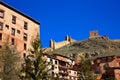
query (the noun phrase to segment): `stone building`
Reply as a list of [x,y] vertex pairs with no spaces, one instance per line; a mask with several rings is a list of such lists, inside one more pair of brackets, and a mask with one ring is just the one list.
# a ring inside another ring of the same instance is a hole
[[44,54],[44,60],[45,58],[47,62],[52,62],[51,68],[52,68],[51,72],[50,73],[53,77],[57,77],[61,79],[59,80],[77,80],[78,78],[78,72],[76,68],[75,67],[75,63],[76,65],[75,60],[71,59],[68,57],[61,55],[57,54],[47,55],[49,54]]
[[92,63],[94,73],[98,75],[97,77],[98,79],[97,80],[105,79],[105,80],[111,77],[116,78],[116,80],[120,80],[120,56],[116,56],[115,55],[111,56],[107,56],[101,57],[96,58],[93,62],[95,63]]
[[35,35],[39,35],[39,29],[40,23],[32,18],[21,12],[5,3],[1,1],[0,2],[0,48],[1,50],[4,49],[4,43],[7,42],[16,47],[17,51],[24,53],[26,53],[26,50],[31,47],[31,41],[37,36]]
[[98,32],[99,31],[90,31],[90,33],[88,34],[90,34],[89,38],[94,38],[99,37]]

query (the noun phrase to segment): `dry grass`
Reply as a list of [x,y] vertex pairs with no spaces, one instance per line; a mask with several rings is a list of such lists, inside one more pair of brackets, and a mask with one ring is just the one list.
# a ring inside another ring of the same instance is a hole
[[98,54],[96,55],[91,56],[93,57],[98,56],[113,55],[111,54],[119,55],[120,53],[120,42],[114,42],[110,40],[106,37],[98,37],[100,38],[96,38],[88,39],[83,41],[79,41],[65,46],[55,50],[51,52],[48,53],[50,54],[54,54],[52,53],[60,54],[65,56],[69,56],[73,54],[77,54],[76,55],[83,53],[94,54]]

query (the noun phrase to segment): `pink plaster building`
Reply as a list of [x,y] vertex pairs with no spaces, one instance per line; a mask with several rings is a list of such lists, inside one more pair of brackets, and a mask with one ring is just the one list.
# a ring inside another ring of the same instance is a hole
[[4,43],[6,42],[10,43],[10,44],[15,46],[17,50],[18,51],[22,53],[26,53],[27,49],[29,49],[31,46],[31,41],[37,36],[35,35],[39,35],[40,27],[39,29],[40,24],[39,22],[30,17],[14,8],[5,3],[1,1],[0,2],[0,48],[1,50],[4,49]]

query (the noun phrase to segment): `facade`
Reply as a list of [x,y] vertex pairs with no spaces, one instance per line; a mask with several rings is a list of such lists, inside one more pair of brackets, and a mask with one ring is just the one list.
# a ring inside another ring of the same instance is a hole
[[58,77],[62,80],[77,80],[78,78],[78,74],[77,69],[74,68],[75,64],[75,61],[72,59],[68,58],[68,57],[57,54],[54,54],[50,56],[50,55],[45,54],[44,57],[46,58],[47,62],[52,62],[52,66],[51,67],[52,69],[50,75],[51,73],[53,77]]
[[31,42],[38,34],[39,36],[39,29],[40,23],[28,16],[19,11],[5,3],[1,1],[0,2],[0,48],[1,50],[4,49],[4,43],[6,43],[6,42],[10,44],[15,46],[17,50],[18,51],[24,53],[26,53],[27,49],[29,49],[31,46]]
[[112,56],[100,57],[94,60],[93,69],[94,73],[98,75],[99,79],[97,80],[100,80],[102,77],[102,79],[106,79],[112,77],[116,78],[116,80],[120,80],[120,56],[113,56],[115,55]]
[[[78,78],[78,65],[77,67],[78,63],[76,62],[74,61],[76,60],[71,59],[68,57],[57,54],[50,55],[46,54],[44,54],[44,56],[47,62],[52,62],[52,65],[49,67],[52,69],[50,73],[50,75],[52,75],[54,77],[58,77],[62,80],[77,80]],[[91,70],[94,74],[95,76],[96,74],[97,78],[96,80],[103,80],[101,79],[105,80],[109,79],[111,76],[111,78],[115,78],[116,80],[120,80],[120,56],[113,56],[115,55],[111,56],[99,57],[93,60],[90,60],[91,64],[90,63],[91,69]]]

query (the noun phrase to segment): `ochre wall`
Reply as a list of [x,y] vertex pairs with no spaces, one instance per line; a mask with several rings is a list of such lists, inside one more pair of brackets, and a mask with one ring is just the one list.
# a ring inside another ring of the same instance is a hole
[[[15,40],[15,45],[18,51],[20,52],[24,52],[24,43],[28,44],[27,45],[27,49],[31,47],[31,42],[34,38],[35,40],[36,35],[39,34],[39,24],[36,23],[20,14],[0,4],[0,10],[3,10],[4,12],[4,18],[0,18],[0,22],[4,23],[3,24],[3,29],[4,30],[0,31],[1,34],[2,32],[2,40],[0,42],[1,45],[3,45],[3,43],[7,41],[7,42],[11,43],[11,38],[14,38]],[[16,24],[13,24],[12,21],[12,17],[13,15],[16,16]],[[28,28],[26,31],[24,28],[24,21],[28,23]],[[26,33],[28,38],[27,41],[24,41],[23,39],[24,33]],[[11,28],[14,28],[15,30],[15,36],[11,35]],[[6,29],[5,25],[9,25],[9,29]],[[20,34],[17,33],[17,30],[20,30]]]

